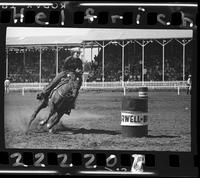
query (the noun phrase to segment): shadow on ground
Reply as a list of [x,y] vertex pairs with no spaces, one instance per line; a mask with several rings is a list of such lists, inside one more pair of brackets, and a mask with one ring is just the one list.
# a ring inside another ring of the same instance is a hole
[[[102,130],[98,129],[93,129],[77,128],[70,128],[62,127],[64,128],[60,129],[61,133],[62,131],[66,132],[70,132],[72,134],[102,134],[115,135],[119,135],[123,134],[119,131]],[[147,135],[146,138],[176,138],[181,136],[169,135]]]
[[176,138],[181,136],[168,135],[148,135],[145,137],[150,138]]
[[121,134],[120,132],[107,130],[92,129],[78,128],[79,129],[75,128],[65,128],[67,127],[63,128],[59,131],[64,131],[71,132],[73,134],[81,134],[79,133],[84,134],[104,134],[113,135],[117,135]]

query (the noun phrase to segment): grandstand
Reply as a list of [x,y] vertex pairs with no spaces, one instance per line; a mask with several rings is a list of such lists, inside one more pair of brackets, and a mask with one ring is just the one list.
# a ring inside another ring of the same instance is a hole
[[[50,82],[61,69],[63,60],[70,54],[69,49],[75,46],[81,46],[83,53],[84,69],[87,74],[83,84],[82,88],[136,88],[140,86],[147,86],[151,88],[174,88],[178,89],[186,87],[185,81],[192,70],[191,66],[193,57],[193,44],[191,41],[193,37],[192,30],[165,30],[117,29],[90,29],[86,35],[78,36],[53,36],[14,38],[7,36],[6,41],[6,49],[7,53],[6,64],[6,75],[11,79],[11,90],[19,91],[34,90],[39,90],[44,86]],[[98,53],[90,62],[86,62],[84,54],[86,48],[91,50],[91,57],[93,47],[98,48]]]

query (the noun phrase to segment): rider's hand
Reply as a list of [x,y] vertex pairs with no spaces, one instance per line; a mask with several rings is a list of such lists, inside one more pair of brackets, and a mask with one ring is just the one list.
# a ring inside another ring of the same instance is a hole
[[77,67],[75,71],[78,72],[79,72],[79,69]]

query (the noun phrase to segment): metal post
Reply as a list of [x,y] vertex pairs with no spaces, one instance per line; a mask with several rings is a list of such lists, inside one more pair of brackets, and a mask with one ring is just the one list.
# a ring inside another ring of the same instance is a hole
[[144,47],[146,46],[142,45],[142,85],[144,85]]
[[163,42],[158,42],[160,41],[156,40],[162,47],[162,80],[164,83],[165,77],[164,73],[165,69],[165,62],[164,64],[165,60],[164,62],[165,56],[165,45],[166,45],[173,40],[171,38],[169,41],[163,40],[161,41]]
[[23,59],[23,64],[25,67],[25,50],[24,48]]
[[93,58],[93,45],[91,48],[91,62]]
[[187,44],[183,44],[183,81],[185,81],[185,45]]
[[165,48],[164,47],[166,46],[162,45],[162,49],[163,53],[162,58],[163,56],[163,62],[162,60],[163,65],[162,68],[163,68],[162,79],[164,83],[164,73],[165,67],[164,60]]
[[41,48],[40,46],[40,51],[39,64],[39,87],[41,87],[41,57],[42,53]]
[[82,60],[83,68],[83,77],[82,75],[83,78],[82,79],[84,83],[84,86],[86,86],[85,75],[84,74],[85,68],[84,64],[85,60],[85,44],[83,44],[83,56]]
[[85,57],[85,43],[83,46],[83,72],[85,69],[84,70],[85,65],[84,67]]
[[182,40],[182,42],[176,39],[176,41],[178,41],[182,46],[183,44],[183,74],[182,72],[183,77],[183,81],[185,81],[185,49],[186,45],[193,39],[187,40],[189,41]]
[[56,46],[56,77],[58,74],[58,46]]
[[8,77],[8,53],[9,51],[7,47],[6,52],[6,77]]
[[134,41],[137,42],[141,47],[142,45],[142,85],[144,85],[144,47],[150,42],[152,41],[147,41],[146,44],[144,40],[143,39],[142,43],[141,43],[136,40]]
[[178,86],[177,90],[178,88],[178,95],[180,95],[180,86]]
[[124,88],[124,41],[122,41],[122,85]]
[[103,87],[104,85],[105,78],[103,77],[105,77],[104,74],[104,49],[105,45],[104,47],[104,42],[103,40],[103,44],[102,49],[103,47],[102,52],[102,75]]

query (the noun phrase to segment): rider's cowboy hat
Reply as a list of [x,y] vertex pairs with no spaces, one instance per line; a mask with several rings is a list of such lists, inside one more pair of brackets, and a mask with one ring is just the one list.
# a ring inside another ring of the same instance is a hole
[[192,77],[192,75],[188,75],[188,77]]
[[77,52],[81,53],[81,49],[78,47],[74,47],[76,48],[71,48],[70,50],[72,53]]

